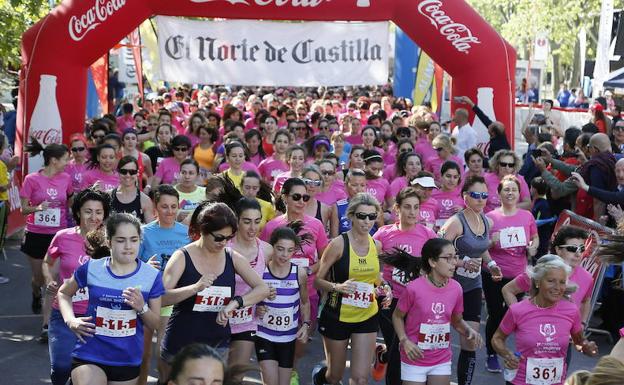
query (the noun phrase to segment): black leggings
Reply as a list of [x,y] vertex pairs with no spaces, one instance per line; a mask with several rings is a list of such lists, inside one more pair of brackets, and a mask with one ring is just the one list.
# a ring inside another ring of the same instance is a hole
[[513,279],[504,278],[500,281],[496,282],[492,280],[491,274],[488,271],[482,270],[482,281],[488,315],[487,314],[486,329],[486,347],[488,356],[496,354],[491,343],[492,338],[500,324],[507,310],[507,306],[502,295],[502,287]]
[[387,309],[383,309],[381,303],[381,299],[378,299],[380,311],[379,324],[387,349],[386,358],[387,365],[386,376],[386,384],[401,384],[401,371],[399,345],[399,341],[396,335],[392,322],[392,315],[397,305],[398,299],[394,298],[389,308]]

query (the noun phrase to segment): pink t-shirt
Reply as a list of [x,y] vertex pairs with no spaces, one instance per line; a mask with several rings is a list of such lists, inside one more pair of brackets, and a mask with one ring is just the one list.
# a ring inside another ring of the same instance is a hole
[[[241,167],[242,171],[253,171],[258,172],[258,169],[254,163],[248,161],[244,161]],[[228,169],[229,169],[229,164],[226,162],[224,162],[220,164],[219,168],[219,172],[222,172]]]
[[[484,212],[489,212],[501,206],[500,199],[497,189],[500,182],[500,179],[497,174],[493,173],[484,173],[484,177],[488,190],[488,194],[489,194]],[[528,186],[523,176],[519,175],[516,175],[520,183],[520,196],[519,200],[520,202],[530,197],[530,191]]]
[[359,135],[346,135],[345,137],[345,141],[353,145],[362,145],[363,141],[361,136]]
[[403,176],[395,179],[394,179],[390,185],[390,196],[395,197],[399,194],[401,190],[408,186],[407,177]]
[[[59,284],[70,278],[78,267],[86,263],[90,258],[86,251],[85,240],[79,232],[79,226],[61,230],[53,238],[47,252],[48,256],[53,260],[59,259]],[[72,299],[73,308],[75,314],[86,314],[88,303],[88,293],[86,288],[80,289]],[[52,306],[56,309],[59,309],[56,295]]]
[[414,152],[420,155],[422,159],[426,159],[437,156],[437,152],[433,148],[431,144],[426,137],[420,137],[416,142],[414,146]]
[[386,179],[382,178],[378,178],[376,179],[368,179],[366,183],[367,185],[367,193],[375,197],[380,204],[383,205],[385,201],[390,195],[390,184]]
[[[572,272],[568,280],[577,285],[577,289],[571,296],[572,301],[580,308],[582,302],[591,298],[593,287],[593,276],[582,267],[578,265]],[[515,282],[519,289],[527,293],[531,287],[531,280],[526,272],[525,272],[515,277]]]
[[[421,255],[422,246],[428,240],[436,237],[436,234],[430,229],[422,225],[417,224],[411,229],[407,231],[401,231],[398,223],[386,225],[379,228],[373,236],[373,238],[381,243],[381,248],[383,252],[391,251],[395,248],[401,249],[416,257]],[[384,265],[382,275],[384,280],[392,285],[392,294],[394,298],[401,298],[404,291],[407,281],[403,272],[389,265]]]
[[291,171],[287,171],[278,175],[275,179],[273,183],[273,189],[277,195],[278,194],[279,194],[283,185],[286,181],[287,180],[293,177]]
[[193,134],[187,132],[187,133],[184,134],[190,139],[191,143],[191,147],[193,148],[198,145],[200,141],[199,137]]
[[[310,233],[313,237],[311,241],[303,243],[299,249],[292,256],[291,261],[296,264],[305,267],[305,265],[311,266],[315,264],[328,243],[328,239],[323,225],[318,219],[304,214],[303,224],[304,224],[300,234],[305,233]],[[268,242],[272,233],[276,228],[288,225],[288,220],[286,214],[274,218],[268,222],[262,231],[260,239]]]
[[335,180],[327,191],[318,193],[315,197],[318,201],[330,206],[341,200],[349,198],[345,188],[344,182],[340,180]]
[[288,171],[289,167],[287,163],[279,159],[277,159],[271,156],[263,160],[258,166],[258,170],[262,178],[267,182],[272,184],[277,176],[280,174]]
[[384,155],[383,153],[383,158],[384,164],[389,165],[394,165],[396,162],[397,151],[397,147],[395,143],[391,141],[392,142],[388,143],[388,147]]
[[132,115],[123,115],[116,118],[116,123],[117,129],[120,134],[125,130],[129,128],[133,128],[135,123],[134,119]]
[[[498,328],[507,335],[514,333],[516,350],[522,355],[516,376],[511,383],[515,385],[525,385],[527,372],[536,380],[559,379],[558,381],[544,383],[555,385],[563,384],[566,378],[566,370],[565,357],[571,334],[580,332],[582,328],[578,306],[569,301],[563,299],[550,308],[545,309],[539,308],[527,299],[510,306]],[[547,361],[542,359],[552,359]]]
[[425,163],[425,170],[430,172],[434,174],[434,178],[437,182],[441,180],[441,168],[443,164],[447,161],[453,161],[459,165],[461,171],[464,169],[464,163],[463,159],[456,155],[452,155],[447,159],[441,159],[437,154],[432,157],[426,158]]
[[405,321],[405,332],[409,339],[418,345],[423,352],[424,357],[416,360],[410,360],[401,346],[400,353],[402,362],[411,365],[428,367],[450,362],[452,358],[452,352],[450,344],[451,315],[463,313],[463,296],[462,289],[459,283],[452,279],[449,280],[447,285],[441,288],[437,288],[425,277],[420,277],[406,285],[404,294],[398,300],[397,308],[406,314]]
[[68,197],[73,194],[73,188],[71,178],[67,173],[62,172],[50,177],[45,176],[41,170],[37,172],[29,174],[25,177],[20,192],[20,198],[27,199],[30,206],[37,206],[46,200],[49,204],[47,210],[35,212],[28,215],[26,221],[26,230],[33,233],[44,234],[54,234],[67,227],[67,205]]
[[167,157],[162,160],[158,166],[155,174],[153,174],[161,179],[161,184],[174,184],[178,182],[180,171],[180,163],[173,157]]
[[499,232],[500,237],[498,242],[489,249],[490,255],[496,262],[500,268],[504,277],[512,279],[526,271],[527,263],[527,247],[532,239],[537,233],[537,228],[534,217],[530,211],[519,209],[514,215],[506,216],[503,214],[502,209],[497,209],[487,213],[486,216],[493,220],[493,225],[490,231],[490,238],[494,233]]
[[421,222],[430,228],[433,228],[436,223],[438,206],[438,201],[434,198],[431,197],[426,201],[420,203],[420,214]]
[[104,191],[108,191],[119,186],[120,184],[119,174],[116,172],[109,174],[103,172],[98,168],[90,169],[83,174],[83,183],[80,189],[84,189],[93,185],[100,180],[101,187]]
[[[232,335],[248,331],[254,331],[258,329],[256,323],[253,319],[253,315],[255,314],[255,306],[251,306],[235,311],[234,315],[229,321]],[[266,266],[266,261],[262,247],[259,241],[257,240],[258,253],[253,261],[250,262],[252,269],[261,277]],[[235,296],[242,296],[251,291],[250,287],[237,273],[235,276]],[[228,242],[228,246],[232,247],[232,242]]]
[[447,219],[454,215],[458,211],[465,207],[465,203],[461,194],[461,186],[458,186],[454,191],[444,191],[440,189],[439,190],[435,189],[432,193],[432,197],[438,200],[436,226],[441,227],[445,223]]
[[397,164],[394,163],[390,164],[386,164],[383,170],[383,176],[387,181],[391,183],[395,178],[396,176],[396,165]]
[[83,178],[84,174],[88,169],[86,163],[80,164],[75,163],[72,159],[65,168],[65,172],[70,175],[72,182],[72,186],[75,193],[79,192],[83,183]]

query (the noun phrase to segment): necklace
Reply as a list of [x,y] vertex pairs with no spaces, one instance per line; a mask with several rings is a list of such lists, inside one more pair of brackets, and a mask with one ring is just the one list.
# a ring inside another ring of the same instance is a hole
[[447,284],[448,280],[445,281],[441,283],[436,282],[431,276],[432,275],[427,275],[427,277],[429,280],[435,287],[440,288],[444,287]]
[[533,297],[531,300],[531,301],[537,308],[542,309],[548,309],[552,308],[555,304],[553,304],[549,306],[542,306],[537,303],[536,297]]

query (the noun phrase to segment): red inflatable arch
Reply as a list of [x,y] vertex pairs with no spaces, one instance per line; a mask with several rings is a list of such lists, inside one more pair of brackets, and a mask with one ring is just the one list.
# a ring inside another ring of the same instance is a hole
[[379,21],[392,20],[453,77],[451,92],[455,95],[467,95],[476,101],[479,88],[494,96],[493,105],[497,119],[506,124],[509,141],[513,144],[513,105],[515,62],[515,50],[463,0],[66,0],[24,34],[22,44],[22,67],[19,90],[17,151],[21,154],[22,146],[30,131],[32,114],[39,94],[41,75],[52,75],[57,77],[56,95],[61,119],[63,142],[67,143],[69,136],[84,129],[88,67],[148,17],[155,15],[198,17],[214,17],[234,19],[272,19],[329,21],[340,20]]

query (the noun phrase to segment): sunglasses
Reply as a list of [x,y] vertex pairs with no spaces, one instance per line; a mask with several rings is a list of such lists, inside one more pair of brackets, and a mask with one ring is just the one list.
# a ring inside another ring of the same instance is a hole
[[623,131],[624,130],[624,126],[617,126],[617,124],[614,128],[614,130],[621,131]]
[[311,186],[320,187],[322,183],[322,181],[320,180],[313,180],[305,178],[302,179],[305,185]]
[[215,234],[211,232],[209,234],[213,237],[215,242],[218,243],[225,241],[228,241],[234,238],[236,234],[232,234],[228,236],[221,235],[219,234]]
[[377,213],[371,213],[369,214],[358,212],[356,214],[355,212],[355,217],[360,220],[364,220],[368,218],[370,221],[374,221],[377,219],[378,215]]
[[298,131],[302,131],[307,129],[307,127],[296,127],[297,132]]
[[295,201],[300,201],[302,198],[304,202],[308,202],[309,201],[311,197],[307,194],[302,194],[296,193],[289,196]]
[[136,175],[138,174],[138,170],[134,169],[120,169],[119,172],[122,175]]
[[72,147],[71,150],[73,152],[81,152],[85,150],[87,148],[83,147]]
[[474,199],[487,199],[489,195],[488,192],[479,192],[472,191],[468,192],[470,197]]
[[499,162],[499,166],[502,167],[513,168],[515,167],[515,163],[511,163]]
[[445,149],[441,147],[438,147],[434,149],[438,152],[439,152]]
[[92,139],[96,140],[100,140],[104,138],[104,135],[92,135]]
[[336,174],[336,172],[334,171],[329,170],[325,170],[321,172],[323,173],[322,174],[326,176],[332,176]]
[[558,247],[565,249],[567,252],[579,253],[583,253],[585,250],[586,249],[584,245],[562,245]]
[[184,151],[188,151],[188,147],[174,147],[173,150],[176,151],[180,151],[180,152]]

